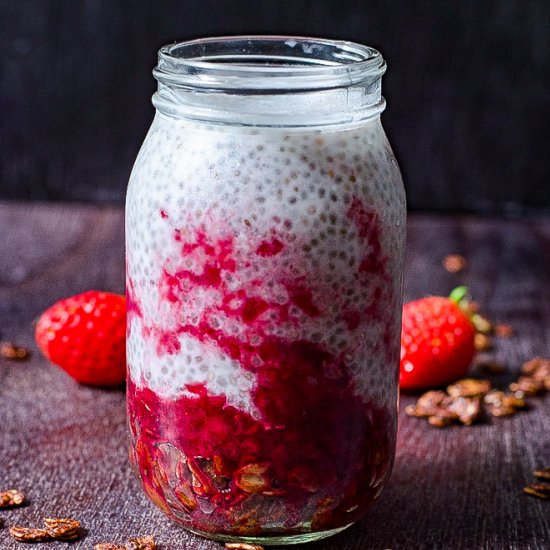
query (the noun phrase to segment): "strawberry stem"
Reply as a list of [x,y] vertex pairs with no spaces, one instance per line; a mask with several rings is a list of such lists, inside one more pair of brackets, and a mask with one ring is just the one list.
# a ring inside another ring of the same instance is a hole
[[458,306],[462,302],[468,293],[468,287],[463,285],[452,290],[449,296],[450,300],[457,304]]
[[463,285],[452,290],[448,298],[455,303],[468,318],[474,327],[476,331],[485,334],[489,334],[493,328],[489,320],[470,308],[471,303],[467,296],[469,288]]

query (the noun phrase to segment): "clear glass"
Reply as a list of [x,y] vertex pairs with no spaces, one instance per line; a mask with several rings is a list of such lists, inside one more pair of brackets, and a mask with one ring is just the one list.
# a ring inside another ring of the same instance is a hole
[[238,37],[200,40],[161,48],[155,74],[160,86],[153,99],[157,113],[135,163],[128,188],[126,206],[128,407],[132,462],[150,499],[177,523],[194,532],[213,539],[255,541],[266,544],[306,542],[334,534],[361,518],[380,494],[390,474],[395,448],[405,214],[405,199],[401,176],[378,116],[384,106],[379,84],[386,65],[377,51],[361,45],[317,39],[279,37]]

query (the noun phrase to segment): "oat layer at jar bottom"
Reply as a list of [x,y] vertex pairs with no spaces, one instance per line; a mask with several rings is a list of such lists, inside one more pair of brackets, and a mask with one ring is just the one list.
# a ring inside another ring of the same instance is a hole
[[[132,432],[131,460],[149,497],[175,521],[195,531],[213,534],[223,539],[223,535],[270,538],[292,534],[330,532],[351,524],[361,516],[380,493],[391,468],[394,440],[394,428],[390,413],[362,403],[350,397],[346,379],[339,381],[337,387],[313,392],[305,381],[315,368],[315,358],[306,344],[298,343],[281,353],[291,353],[290,363],[298,372],[286,373],[284,382],[293,389],[281,395],[280,413],[271,416],[271,422],[257,420],[227,404],[224,396],[209,396],[203,387],[193,388],[194,396],[169,400],[161,399],[152,390],[129,383],[129,415]],[[286,424],[272,425],[275,420]]]

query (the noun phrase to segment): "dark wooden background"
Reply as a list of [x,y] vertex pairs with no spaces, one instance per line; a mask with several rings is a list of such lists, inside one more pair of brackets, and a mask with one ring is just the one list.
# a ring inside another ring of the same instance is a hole
[[210,35],[245,33],[281,33],[325,36],[365,42],[381,49],[390,66],[383,87],[389,104],[384,120],[404,172],[411,209],[521,214],[532,209],[550,209],[550,32],[550,2],[546,0],[413,0],[401,1],[363,0],[240,0],[236,1],[154,0],[0,0],[0,198],[122,202],[130,167],[153,114],[150,98],[155,86],[151,73],[159,45],[175,40]]

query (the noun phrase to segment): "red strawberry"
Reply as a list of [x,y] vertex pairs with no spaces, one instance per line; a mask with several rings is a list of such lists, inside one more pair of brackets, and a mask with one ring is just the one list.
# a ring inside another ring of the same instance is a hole
[[460,306],[467,291],[466,287],[459,287],[452,292],[450,297],[431,296],[404,304],[401,341],[400,387],[404,389],[422,389],[444,385],[461,377],[467,372],[475,352],[474,342],[475,330],[468,315]]
[[125,379],[125,329],[126,321],[124,296],[91,290],[56,302],[41,315],[36,325],[35,338],[39,348],[48,359],[60,367],[80,383],[95,386],[112,386],[122,384]]

